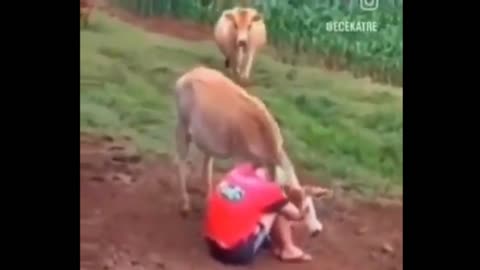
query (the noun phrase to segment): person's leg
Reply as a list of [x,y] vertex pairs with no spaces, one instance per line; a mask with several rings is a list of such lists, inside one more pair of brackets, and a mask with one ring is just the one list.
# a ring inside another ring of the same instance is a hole
[[259,226],[256,231],[257,235],[257,239],[254,245],[254,251],[257,252],[259,248],[260,247],[265,248],[269,248],[271,244],[270,233],[272,227],[278,214],[272,213],[268,214],[264,214],[260,219],[259,223],[261,224],[261,229]]
[[243,265],[251,263],[258,252],[258,251],[267,238],[275,220],[276,214],[266,214],[262,216],[256,229],[248,239],[240,245],[233,248],[227,251],[222,252],[221,256],[216,256],[222,261],[230,264]]
[[276,218],[277,218],[278,214],[274,213],[267,213],[269,214],[265,214],[261,217],[259,222],[263,225],[265,230],[268,232],[270,232],[272,227],[275,222]]
[[274,248],[273,250],[274,254],[282,260],[287,261],[309,261],[313,258],[308,254],[307,254],[294,244],[292,236],[291,226],[289,221],[284,217],[282,215],[278,215],[273,224],[271,232],[272,240]]

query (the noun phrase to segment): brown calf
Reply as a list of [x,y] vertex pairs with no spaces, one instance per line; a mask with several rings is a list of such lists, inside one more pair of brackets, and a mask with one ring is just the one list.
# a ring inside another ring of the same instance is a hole
[[86,26],[89,24],[91,15],[92,13],[95,8],[95,0],[80,0],[80,21],[81,25]]
[[[198,67],[189,71],[178,79],[175,86],[176,106],[177,110],[176,147],[177,154],[176,158],[183,203],[182,212],[186,215],[190,210],[190,201],[186,186],[187,158],[190,144],[194,143],[204,156],[202,168],[202,177],[207,180],[209,194],[212,189],[212,174],[213,158],[232,158],[237,161],[253,162],[257,166],[266,168],[272,179],[277,179],[275,171],[277,167],[282,168],[291,187],[301,189],[293,166],[283,147],[283,139],[278,125],[261,100],[249,94],[242,88],[218,71],[203,67]],[[307,219],[307,224],[311,232],[320,231],[322,227],[321,223],[315,218]],[[313,202],[306,207],[313,207]],[[311,209],[312,216],[316,212]]]
[[236,8],[225,10],[220,17],[215,26],[214,33],[214,37],[217,45],[226,58],[225,63],[225,67],[231,69],[232,75],[244,81],[249,79],[254,58],[259,50],[267,44],[267,38],[266,27],[262,15],[252,8],[244,8],[236,7]]

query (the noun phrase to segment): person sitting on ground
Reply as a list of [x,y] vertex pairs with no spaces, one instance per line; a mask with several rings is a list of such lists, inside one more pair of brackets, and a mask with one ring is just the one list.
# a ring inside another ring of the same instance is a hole
[[204,234],[211,256],[226,264],[247,264],[252,262],[259,249],[267,243],[271,243],[273,254],[283,261],[292,262],[300,262],[311,261],[312,257],[293,243],[290,220],[300,221],[305,217],[307,210],[300,211],[295,205],[290,202],[280,186],[276,183],[267,179],[265,171],[254,167],[250,164],[242,164],[236,167],[219,182],[211,193],[207,201],[207,206],[204,224]]

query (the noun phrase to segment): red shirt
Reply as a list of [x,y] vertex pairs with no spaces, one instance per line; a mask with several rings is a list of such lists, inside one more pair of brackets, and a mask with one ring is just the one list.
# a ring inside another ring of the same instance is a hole
[[234,168],[217,186],[207,202],[206,217],[204,225],[204,232],[206,237],[216,242],[224,248],[231,248],[240,241],[245,239],[254,232],[262,215],[267,212],[277,211],[279,207],[283,206],[288,200],[279,185],[269,180],[258,177],[255,173],[253,166],[249,164],[244,164]]

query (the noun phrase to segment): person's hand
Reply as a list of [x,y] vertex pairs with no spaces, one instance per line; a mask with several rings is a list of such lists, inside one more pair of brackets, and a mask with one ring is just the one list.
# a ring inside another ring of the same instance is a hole
[[303,202],[306,196],[304,189],[301,187],[287,186],[283,189],[285,189],[285,192],[290,202],[291,202],[297,207],[299,211],[301,211],[303,206]]
[[308,207],[303,207],[301,208],[297,208],[298,210],[297,215],[293,218],[291,218],[292,221],[301,222],[305,219],[308,214],[310,210],[310,208]]
[[300,216],[299,221],[303,221],[306,217],[310,211],[310,208],[308,207],[302,207],[300,210],[299,208],[300,212]]

